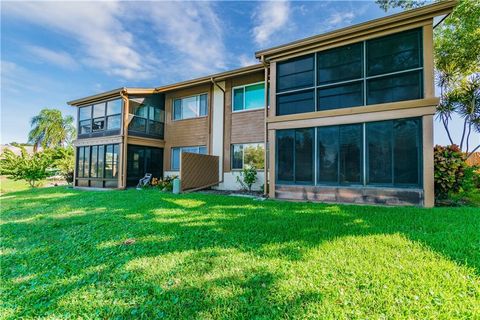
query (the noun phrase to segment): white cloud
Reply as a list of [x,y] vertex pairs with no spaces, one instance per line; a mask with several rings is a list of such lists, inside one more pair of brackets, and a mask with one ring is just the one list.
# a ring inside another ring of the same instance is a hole
[[260,62],[251,55],[241,54],[239,57],[239,62],[241,67],[244,67],[252,65],[257,64]]
[[257,20],[252,32],[256,43],[262,46],[270,44],[272,35],[286,25],[289,19],[290,13],[290,4],[286,1],[269,1],[262,3],[254,14],[253,18]]
[[348,12],[334,12],[327,21],[327,24],[334,26],[350,24],[355,17],[355,16],[354,12],[350,11]]
[[132,34],[124,29],[121,18],[124,13],[119,2],[105,2],[6,2],[1,4],[5,14],[18,16],[30,22],[55,30],[79,43],[79,47],[74,49],[78,52],[77,56],[83,56],[82,62],[102,70],[110,75],[117,76],[127,79],[144,79],[152,76],[153,65],[155,61],[148,54],[143,56],[137,48],[135,40]]
[[[153,36],[165,49],[171,59],[164,64],[175,68],[176,74],[180,73],[182,77],[186,76],[191,77],[197,75],[210,73],[216,71],[225,69],[227,56],[223,38],[223,29],[220,20],[215,11],[215,5],[208,2],[151,2],[143,8],[149,12],[142,18],[147,20],[154,32]],[[169,70],[162,70],[162,72],[169,72]]]
[[27,46],[28,51],[34,55],[36,59],[40,58],[40,60],[68,69],[75,69],[78,65],[74,58],[68,53],[64,51],[57,51],[38,46]]

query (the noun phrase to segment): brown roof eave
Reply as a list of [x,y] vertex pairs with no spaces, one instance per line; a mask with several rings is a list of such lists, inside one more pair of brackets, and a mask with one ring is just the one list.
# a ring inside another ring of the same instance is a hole
[[263,60],[268,60],[270,56],[276,56],[285,55],[292,51],[297,51],[302,48],[314,45],[320,45],[324,42],[330,42],[338,39],[338,41],[355,36],[358,33],[368,32],[370,30],[377,30],[383,28],[388,28],[389,25],[397,23],[407,24],[414,20],[422,20],[431,19],[436,16],[449,14],[457,4],[457,0],[446,0],[414,9],[407,10],[403,12],[365,22],[318,35],[299,40],[282,45],[258,51],[255,54],[256,58]]
[[120,97],[122,92],[128,94],[134,95],[141,94],[150,94],[155,93],[155,88],[130,88],[122,87],[119,88],[93,95],[78,99],[67,102],[70,106],[80,106],[93,103],[110,99]]
[[159,87],[155,88],[155,92],[163,92],[175,90],[193,86],[211,83],[213,79],[213,81],[221,81],[233,77],[260,71],[264,69],[263,63],[253,65],[237,69],[206,76],[169,85]]

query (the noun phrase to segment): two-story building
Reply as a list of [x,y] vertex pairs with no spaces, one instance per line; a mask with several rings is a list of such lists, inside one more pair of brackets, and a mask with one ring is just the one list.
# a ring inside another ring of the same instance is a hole
[[75,142],[77,157],[75,176],[75,187],[122,188],[135,185],[147,171],[157,177],[179,174],[182,151],[213,155],[219,158],[219,171],[210,173],[219,176],[218,189],[239,189],[236,177],[245,164],[253,164],[258,170],[257,189],[262,185],[272,198],[364,203],[409,204],[431,207],[434,202],[433,183],[433,118],[438,100],[434,93],[433,48],[434,19],[451,13],[455,2],[445,1],[323,34],[284,45],[256,52],[260,64],[156,88],[121,88],[69,102],[78,108],[78,138]]

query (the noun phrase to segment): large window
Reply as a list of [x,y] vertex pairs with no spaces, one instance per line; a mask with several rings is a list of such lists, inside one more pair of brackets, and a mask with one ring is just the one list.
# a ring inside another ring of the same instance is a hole
[[[119,146],[118,144],[112,144],[108,145],[99,145],[80,147],[77,148],[77,161],[76,168],[77,166],[76,178],[93,178],[97,180],[116,180],[118,176],[118,168]],[[99,185],[102,186],[116,186],[111,184]]]
[[178,170],[180,169],[181,157],[181,153],[183,152],[194,153],[203,154],[207,154],[207,150],[206,146],[193,146],[189,147],[175,147],[171,149],[171,170]]
[[164,132],[165,113],[164,110],[164,95],[150,95],[152,96],[131,98],[129,102],[130,114],[133,114],[134,116],[129,125],[129,132],[135,135],[148,136],[154,136],[158,138],[163,138]]
[[233,112],[247,110],[260,109],[264,107],[265,103],[265,87],[263,82],[260,83],[252,84],[233,88]]
[[353,125],[331,126],[317,128],[317,160],[318,158],[317,180],[319,183],[332,184],[362,184],[362,172],[363,126],[360,124]]
[[249,165],[253,166],[257,169],[264,169],[264,143],[251,143],[249,144],[233,144],[231,154],[231,169],[243,169],[245,165]]
[[387,121],[368,123],[366,125],[367,168],[367,185],[393,186],[415,186],[420,184],[421,180],[421,127],[419,119],[404,119],[402,120]]
[[277,63],[277,98],[276,115],[282,115],[360,106],[423,98],[423,84],[422,29],[419,28],[319,52]]
[[363,185],[385,187],[420,187],[422,170],[421,151],[421,120],[416,118],[346,125],[318,127],[314,135],[314,128],[277,130],[277,159],[276,178],[278,183],[330,185]]
[[281,183],[314,184],[314,128],[309,128],[307,129],[297,129],[281,130],[277,131],[277,181]]
[[94,133],[116,130],[120,129],[121,125],[122,103],[121,99],[98,103],[90,106],[80,107],[78,115],[79,121],[79,135],[87,135]]
[[173,120],[179,120],[199,117],[207,115],[207,94],[200,94],[202,95],[197,95],[189,97],[181,98],[174,100],[173,109]]

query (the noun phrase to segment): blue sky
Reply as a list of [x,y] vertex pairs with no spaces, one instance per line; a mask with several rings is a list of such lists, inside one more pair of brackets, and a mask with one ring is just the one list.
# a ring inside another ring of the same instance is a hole
[[[1,143],[26,141],[31,118],[44,107],[61,109],[64,113],[74,115],[75,109],[66,105],[66,101],[124,86],[135,87],[153,87],[175,82],[256,63],[254,56],[255,51],[387,15],[373,1],[261,2],[138,2],[3,2],[1,13]],[[441,127],[436,125],[435,143],[447,144]]]

